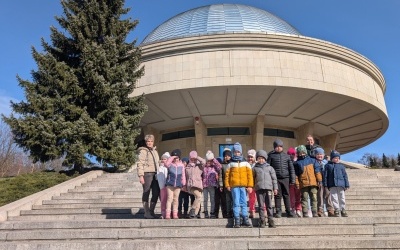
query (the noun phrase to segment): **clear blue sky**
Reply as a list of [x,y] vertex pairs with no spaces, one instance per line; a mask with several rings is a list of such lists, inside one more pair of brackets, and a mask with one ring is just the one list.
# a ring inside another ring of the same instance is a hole
[[[399,74],[400,70],[400,0],[304,0],[300,1],[288,0],[230,0],[225,1],[205,0],[126,0],[125,7],[132,7],[129,15],[134,19],[138,19],[140,23],[129,37],[130,40],[137,39],[139,45],[146,35],[163,22],[177,14],[196,7],[218,3],[237,3],[249,5],[263,9],[276,15],[289,23],[306,36],[329,41],[349,48],[364,55],[378,66],[385,77],[387,88],[385,97],[389,119],[389,127],[386,133],[378,140],[359,150],[343,155],[342,159],[350,161],[358,161],[366,152],[390,155],[397,155],[400,151],[400,120],[399,116],[400,92]],[[49,26],[59,26],[53,17],[62,15],[62,9],[59,0],[15,0],[0,2],[0,56],[0,113],[8,115],[10,111],[9,100],[19,101],[24,99],[24,92],[18,85],[16,78],[17,74],[25,79],[31,79],[30,71],[37,68],[31,54],[31,45],[41,51],[40,39],[44,38],[48,43],[50,33]]]

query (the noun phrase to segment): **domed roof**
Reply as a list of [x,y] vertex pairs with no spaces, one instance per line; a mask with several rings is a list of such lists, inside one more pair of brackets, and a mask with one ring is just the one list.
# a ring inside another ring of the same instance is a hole
[[171,18],[156,28],[143,40],[142,45],[162,41],[185,37],[211,34],[236,33],[281,33],[295,35],[301,35],[297,30],[285,21],[270,13],[264,10],[245,5],[235,4],[216,4],[196,8],[177,15]]

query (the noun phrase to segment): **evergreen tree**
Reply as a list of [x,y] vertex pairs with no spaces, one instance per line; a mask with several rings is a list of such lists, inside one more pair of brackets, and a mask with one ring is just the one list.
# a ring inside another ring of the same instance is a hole
[[400,153],[398,153],[397,160],[397,165],[400,166]]
[[384,168],[389,168],[390,166],[390,165],[387,158],[385,154],[383,152],[382,159],[382,164]]
[[39,53],[36,49],[32,47],[32,54],[38,69],[32,72],[32,81],[22,79],[17,75],[18,83],[25,91],[26,101],[11,103],[14,113],[19,114],[3,118],[10,126],[15,136],[15,142],[31,154],[33,160],[43,162],[65,156],[65,163],[80,166],[85,162],[84,154],[88,153],[115,166],[128,165],[135,161],[135,147],[134,141],[139,132],[139,123],[146,109],[142,96],[129,98],[135,87],[136,81],[143,75],[144,70],[140,65],[140,50],[135,46],[136,40],[126,43],[127,35],[137,26],[138,20],[122,19],[131,9],[124,7],[124,0],[62,0],[63,15],[55,18],[64,31],[60,31],[51,26],[51,44],[42,40],[43,52]]

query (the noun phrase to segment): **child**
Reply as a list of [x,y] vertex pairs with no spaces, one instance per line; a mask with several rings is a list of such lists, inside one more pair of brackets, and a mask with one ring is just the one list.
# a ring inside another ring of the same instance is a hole
[[157,173],[157,178],[160,189],[160,193],[161,211],[161,217],[159,218],[164,219],[166,216],[166,206],[168,195],[167,196],[166,180],[168,172],[168,170],[166,166],[166,162],[170,155],[167,151],[166,153],[165,153],[161,156],[161,160]]
[[311,200],[312,214],[313,217],[318,217],[317,210],[317,196],[318,186],[322,185],[322,175],[320,169],[316,163],[315,158],[308,156],[306,147],[303,145],[301,145],[296,148],[298,157],[297,161],[294,163],[295,167],[296,174],[298,178],[302,196],[302,203],[303,217],[308,217],[308,198],[310,197]]
[[[214,154],[210,151],[208,151],[206,155],[206,161],[207,159],[203,172],[203,186],[204,210],[205,218],[215,218],[215,188],[218,187],[218,173],[221,169],[221,164],[215,159]],[[208,212],[208,198],[210,198],[211,208],[211,212],[209,216]]]
[[183,164],[181,160],[180,161],[181,155],[181,151],[178,149],[176,149],[171,152],[171,157],[169,157],[166,163],[168,170],[167,178],[166,183],[168,195],[166,210],[166,214],[165,218],[170,220],[171,216],[171,203],[172,205],[173,219],[178,219],[178,199],[181,188],[185,186],[186,184],[185,169]]
[[[189,196],[190,196],[186,189],[186,186],[184,186],[181,190],[178,200],[178,217],[181,218],[189,218],[188,212],[189,204]],[[182,160],[182,162],[186,170],[186,167],[189,162],[189,158],[185,157],[183,157]],[[182,207],[183,209],[183,214],[182,211]]]
[[252,174],[252,170],[250,164],[243,159],[242,154],[242,147],[240,143],[236,142],[233,147],[233,154],[232,159],[228,166],[225,176],[224,183],[228,191],[231,191],[233,203],[234,225],[235,228],[240,228],[240,216],[242,216],[243,222],[243,226],[251,228],[252,226],[251,222],[249,221],[247,205],[247,197],[246,192],[251,193],[254,182]]
[[[249,192],[249,218],[254,218],[255,216],[255,209],[256,193],[254,189],[250,194]],[[250,149],[247,154],[247,159],[248,163],[251,165],[252,169],[256,163],[256,152],[254,149]]]
[[280,139],[276,139],[273,143],[274,150],[269,153],[267,161],[274,169],[276,173],[278,184],[278,193],[275,197],[275,206],[276,212],[275,217],[279,219],[282,215],[282,207],[281,202],[283,197],[284,203],[287,217],[294,217],[294,215],[290,209],[290,193],[289,188],[290,184],[295,184],[295,173],[293,163],[289,156],[283,151],[283,143]]
[[[321,217],[324,215],[324,206],[325,204],[328,212],[328,216],[332,216],[334,215],[333,211],[333,207],[329,192],[329,190],[322,185],[318,188],[317,198],[318,200],[318,216]],[[321,170],[322,176],[323,180],[324,178],[324,174],[325,164],[328,162],[323,158],[325,158],[325,154],[323,148],[319,147],[314,149],[314,153],[316,161],[316,162]]]
[[[298,183],[298,179],[296,176],[296,184],[290,184],[289,188],[290,194],[290,199],[291,211],[298,217],[302,217],[302,216],[301,195]],[[293,163],[297,160],[296,149],[292,147],[288,149],[287,153],[292,161]]]
[[232,153],[230,149],[228,148],[223,151],[223,157],[221,174],[219,177],[219,185],[225,196],[225,211],[223,211],[223,214],[225,214],[224,218],[231,218],[233,217],[233,213],[232,196],[230,191],[228,191],[226,187],[224,182],[227,170],[232,157]]
[[330,156],[330,162],[325,165],[324,178],[324,186],[329,189],[332,202],[334,209],[334,216],[339,217],[340,212],[342,217],[349,217],[345,209],[345,190],[348,190],[350,188],[347,174],[345,168],[343,164],[339,163],[340,158],[340,154],[337,150],[332,150]]
[[221,168],[220,171],[218,173],[218,181],[219,183],[218,187],[215,188],[215,208],[214,213],[216,218],[220,217],[219,216],[219,208],[221,207],[222,214],[223,218],[227,218],[226,215],[225,210],[226,212],[226,200],[225,193],[223,188],[223,184],[221,184],[222,175],[222,168],[223,160],[219,157],[218,156],[217,161],[221,164]]
[[205,162],[204,158],[199,157],[196,151],[191,151],[189,155],[189,162],[185,170],[186,171],[187,185],[187,189],[189,193],[195,196],[194,202],[192,204],[191,209],[189,213],[189,218],[193,219],[197,217],[196,215],[199,213],[202,194],[203,188],[202,175]]
[[257,162],[253,168],[254,188],[257,195],[257,199],[259,207],[259,218],[260,216],[259,227],[264,228],[266,223],[265,218],[264,209],[260,209],[265,206],[267,208],[268,224],[269,228],[275,228],[275,224],[273,218],[273,211],[271,197],[268,192],[273,191],[274,195],[276,195],[278,191],[277,178],[274,170],[267,162],[267,153],[263,150],[259,150],[256,155]]

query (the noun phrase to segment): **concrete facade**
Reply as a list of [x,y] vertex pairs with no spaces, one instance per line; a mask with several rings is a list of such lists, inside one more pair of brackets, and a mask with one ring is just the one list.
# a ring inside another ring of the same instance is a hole
[[[294,138],[281,138],[285,144],[285,148],[305,144],[307,135],[312,134],[327,151],[335,149],[343,153],[347,153],[367,145],[382,136],[388,127],[388,118],[384,97],[386,87],[384,79],[378,68],[369,60],[357,52],[336,44],[321,40],[297,35],[260,33],[227,33],[179,38],[142,45],[142,61],[146,74],[138,81],[133,97],[144,93],[149,110],[142,119],[144,134],[148,131],[156,135],[156,144],[160,151],[170,151],[175,148],[180,148],[185,155],[194,149],[204,155],[208,148],[218,153],[218,145],[241,142],[244,150],[252,148],[271,150],[273,141],[278,137],[264,136],[264,128],[280,129],[294,132]],[[249,127],[250,135],[227,135],[207,136],[207,129],[218,127]],[[162,141],[162,135],[166,133],[191,129],[195,129],[195,136],[190,138]]]

